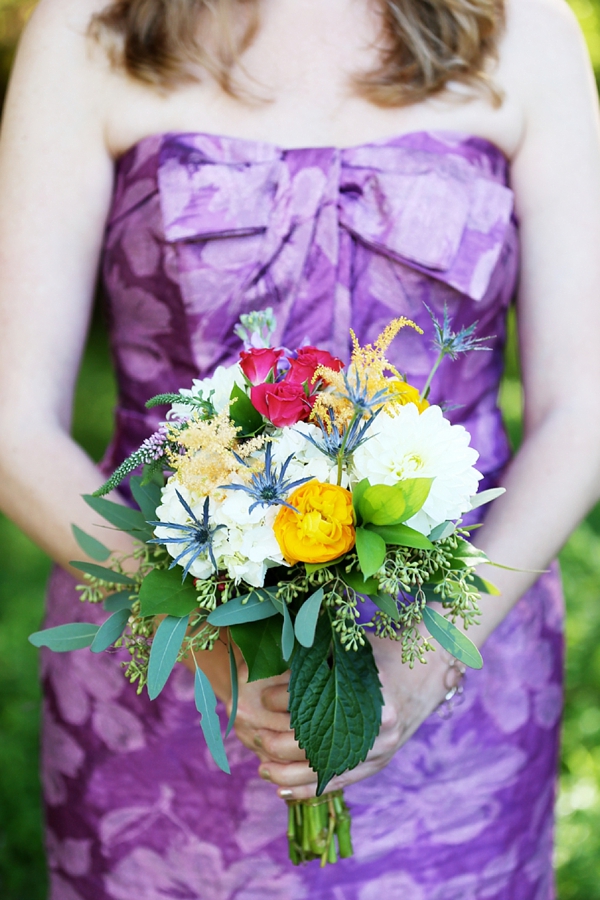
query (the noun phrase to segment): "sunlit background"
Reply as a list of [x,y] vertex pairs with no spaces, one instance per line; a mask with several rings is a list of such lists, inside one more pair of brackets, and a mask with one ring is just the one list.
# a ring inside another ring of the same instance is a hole
[[[42,617],[44,586],[50,564],[42,553],[7,521],[0,516],[0,546],[3,554],[0,572],[0,899],[5,900],[43,900],[46,895],[38,772],[38,730],[40,694],[37,677],[38,653],[27,643],[26,636],[38,628]],[[560,900],[600,900],[600,507],[579,528],[560,555],[569,613],[568,624],[567,702],[565,713],[556,859]],[[95,460],[101,457],[111,430],[111,413],[115,394],[101,312],[96,310],[80,375],[76,400],[74,434]],[[3,93],[17,36],[34,4],[31,0],[0,0],[0,98]],[[500,399],[514,446],[519,445],[521,397],[513,329],[507,355],[507,370]],[[570,0],[585,33],[596,74],[600,79],[600,0]]]

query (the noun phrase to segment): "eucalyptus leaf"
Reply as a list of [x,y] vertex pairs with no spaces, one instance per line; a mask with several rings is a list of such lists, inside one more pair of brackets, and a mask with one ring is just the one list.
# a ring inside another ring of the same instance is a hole
[[282,655],[286,662],[289,662],[294,649],[295,639],[294,626],[292,622],[287,603],[284,601],[282,604],[283,625],[282,632]]
[[227,774],[230,774],[230,769],[226,754],[220,727],[220,721],[216,711],[217,700],[209,680],[202,670],[196,665],[194,692],[196,708],[201,716],[201,727],[209,750],[217,766]]
[[472,574],[472,579],[474,586],[481,592],[479,593],[495,596],[500,596],[501,592],[493,583],[476,574]]
[[239,688],[237,664],[232,643],[230,641],[228,650],[229,650],[230,677],[232,697],[232,703],[230,715],[225,734],[226,738],[233,727],[237,713],[239,692]]
[[76,622],[57,626],[39,631],[30,635],[28,639],[30,643],[37,647],[46,647],[55,652],[64,652],[89,647],[92,643],[99,629],[97,624]]
[[295,635],[298,641],[303,647],[307,648],[312,646],[314,642],[316,626],[324,595],[323,588],[319,588],[303,602],[296,616],[294,627]]
[[451,521],[446,521],[441,523],[432,530],[429,535],[429,540],[433,542],[443,540],[453,534],[456,529],[455,523]]
[[289,668],[283,657],[281,642],[282,635],[281,620],[274,617],[231,626],[230,633],[234,641],[241,651],[248,668],[248,681],[250,682],[281,674]]
[[108,612],[115,612],[122,609],[127,609],[131,610],[135,597],[130,591],[124,590],[107,595],[103,602],[103,608]]
[[398,524],[392,525],[384,525],[380,526],[372,525],[367,526],[368,530],[372,531],[382,537],[386,544],[390,544],[419,549],[433,549],[433,545],[429,539],[420,532],[404,524]]
[[168,616],[160,622],[152,642],[148,670],[148,679],[147,684],[149,697],[153,700],[159,695],[164,687],[169,676],[174,667],[184,639],[188,623],[188,616],[178,617]]
[[478,669],[482,668],[483,661],[479,650],[467,636],[447,619],[430,606],[424,606],[423,611],[423,621],[431,636],[455,658],[471,668]]
[[240,434],[242,437],[254,435],[265,426],[262,416],[253,405],[250,398],[243,389],[238,384],[234,384],[230,397],[231,403],[229,410],[229,415],[234,425],[240,428]]
[[496,499],[505,493],[507,489],[500,487],[496,488],[492,488],[481,492],[473,496],[471,500],[471,510],[476,509]]
[[222,627],[257,621],[277,615],[277,609],[271,600],[269,590],[262,588],[254,590],[250,593],[230,600],[214,609],[208,617],[208,623],[212,625]]
[[77,569],[98,579],[107,583],[135,586],[136,582],[131,578],[123,574],[95,564],[82,561],[70,561],[70,565]]
[[92,643],[90,648],[92,652],[98,653],[104,651],[113,644],[120,638],[124,631],[131,613],[129,609],[123,608],[113,613],[102,625],[97,632]]
[[311,648],[298,647],[292,659],[289,688],[291,724],[299,744],[305,751],[311,767],[318,773],[317,795],[321,795],[332,777],[354,767],[364,760],[374,743],[380,728],[383,699],[378,674],[371,647],[369,643],[355,651],[344,650],[337,633],[332,629],[328,614],[319,617],[314,643]]
[[103,544],[95,538],[89,535],[73,523],[71,526],[73,534],[79,546],[90,558],[100,562],[104,562],[109,558],[111,551]]
[[96,512],[113,525],[119,529],[126,532],[131,533],[141,532],[148,533],[149,529],[141,512],[105,499],[91,495],[83,495],[84,501]]
[[161,504],[162,494],[161,487],[154,481],[150,481],[144,482],[143,476],[133,476],[130,480],[130,488],[134,499],[138,505],[143,516],[146,521],[152,521],[156,520],[156,509]]
[[386,547],[384,540],[378,535],[364,527],[358,527],[356,530],[356,549],[360,566],[365,579],[367,579],[380,569],[385,559]]
[[165,569],[153,569],[143,580],[139,592],[141,616],[151,616],[163,614],[178,617],[187,615],[199,605],[199,599],[190,577],[181,582],[181,568]]

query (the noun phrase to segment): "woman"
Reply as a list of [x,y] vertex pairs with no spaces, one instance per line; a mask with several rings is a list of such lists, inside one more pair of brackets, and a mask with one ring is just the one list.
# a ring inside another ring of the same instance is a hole
[[[196,721],[188,671],[181,669],[172,688],[151,704],[125,683],[113,656],[78,653],[43,659],[46,685],[44,769],[52,900],[195,898],[347,898],[546,900],[553,897],[551,854],[562,652],[560,587],[554,567],[536,580],[598,495],[600,460],[600,302],[600,142],[593,80],[577,25],[562,0],[464,0],[261,0],[121,0],[104,10],[105,0],[40,0],[20,46],[5,113],[0,160],[2,506],[57,562],[49,593],[48,624],[84,618],[67,562],[81,555],[70,532],[72,521],[93,533],[99,523],[79,497],[98,488],[104,477],[69,436],[70,408],[101,253],[120,392],[116,435],[104,466],[109,469],[152,431],[156,421],[142,406],[153,393],[180,388],[238,353],[233,327],[240,311],[275,305],[283,343],[293,347],[307,340],[345,354],[348,325],[368,341],[395,315],[405,313],[432,332],[424,302],[440,314],[446,303],[457,327],[477,321],[492,350],[443,365],[439,396],[461,405],[451,416],[469,428],[487,483],[506,486],[477,538],[490,557],[519,571],[493,570],[502,597],[484,599],[481,625],[470,633],[483,648],[484,669],[465,678],[464,702],[448,719],[433,715],[455,675],[440,652],[413,672],[400,664],[396,645],[374,641],[386,702],[382,731],[366,762],[330,783],[344,787],[354,813],[355,857],[334,867],[294,869],[286,860],[285,807],[279,798],[314,795],[315,781],[288,728],[286,677],[242,687],[236,737],[229,738],[230,778],[210,765]],[[518,220],[521,252],[518,307],[525,398],[525,440],[511,464],[496,405],[506,310],[516,281]],[[422,382],[430,356],[429,340],[397,342],[397,362],[415,384]],[[226,662],[218,653],[200,661],[227,704]],[[112,548],[126,551],[125,536],[113,535]]]

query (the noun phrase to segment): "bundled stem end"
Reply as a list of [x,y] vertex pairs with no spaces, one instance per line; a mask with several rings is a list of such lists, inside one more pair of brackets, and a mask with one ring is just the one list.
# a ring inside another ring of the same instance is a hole
[[295,866],[318,858],[322,868],[328,863],[336,863],[338,858],[350,858],[353,853],[350,831],[351,820],[350,813],[344,799],[342,790],[337,790],[318,797],[302,800],[292,800],[286,801],[288,808],[288,842],[290,859]]

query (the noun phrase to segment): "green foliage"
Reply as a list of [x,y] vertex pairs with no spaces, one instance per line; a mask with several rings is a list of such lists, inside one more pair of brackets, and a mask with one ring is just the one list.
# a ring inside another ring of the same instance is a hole
[[33,633],[29,637],[29,642],[36,647],[47,647],[55,652],[66,652],[91,646],[99,628],[96,624],[76,622],[57,626]]
[[79,570],[106,584],[114,585],[121,584],[119,585],[135,586],[135,581],[128,576],[114,570],[83,561],[70,561],[70,565]]
[[[324,593],[323,588],[319,588],[305,600],[299,610],[295,620],[294,627],[295,635],[299,643],[306,648],[310,648],[314,643],[317,621],[324,597]],[[284,658],[289,659],[289,655]]]
[[237,666],[234,649],[233,645],[230,642],[228,650],[230,667],[230,679],[232,695],[232,706],[226,731],[225,738],[229,735],[234,724],[237,712],[239,693],[239,686]]
[[407,520],[417,513],[423,506],[431,488],[432,479],[421,478],[419,479],[407,479],[392,486],[380,484],[368,486],[364,491],[361,487],[359,498],[356,502],[361,519],[364,524],[371,524],[379,526],[398,524]]
[[187,577],[182,583],[180,567],[171,569],[155,569],[148,574],[142,583],[139,594],[140,604],[140,609],[142,616],[151,616],[163,614],[178,617],[186,616],[199,605],[198,595],[193,586],[191,579]]
[[119,591],[109,595],[104,599],[103,606],[106,611],[111,612],[115,612],[121,609],[131,609],[135,595],[128,591]]
[[454,657],[468,666],[475,669],[482,668],[483,662],[480,652],[470,639],[450,621],[428,605],[423,610],[423,620],[431,636]]
[[160,505],[161,499],[161,486],[157,482],[152,480],[148,481],[142,476],[133,476],[130,480],[129,484],[134,499],[139,507],[143,517],[147,521],[152,520],[156,520],[156,508]]
[[230,408],[230,417],[233,422],[240,430],[239,434],[243,437],[248,437],[254,435],[264,427],[263,417],[255,408],[246,392],[239,385],[234,384],[230,397],[232,402]]
[[254,681],[282,674],[288,669],[288,664],[283,657],[281,641],[282,635],[281,623],[279,618],[269,618],[245,623],[241,625],[232,625],[230,629],[231,637],[241,651],[248,668],[248,681]]
[[278,610],[271,600],[270,590],[261,588],[255,590],[248,594],[233,598],[213,610],[208,617],[209,624],[220,627],[235,625],[263,620],[276,615]]
[[151,533],[141,512],[94,495],[82,495],[85,502],[97,513],[118,529],[132,534],[140,539],[144,539],[144,535],[150,537]]
[[179,617],[168,616],[160,622],[153,639],[150,654],[147,681],[149,699],[155,699],[161,692],[173,669],[179,655],[188,624],[188,616]]
[[81,549],[91,558],[99,562],[103,562],[107,560],[111,552],[108,548],[95,538],[86,533],[76,525],[72,524],[71,528],[74,536]]
[[370,644],[366,644],[355,651],[348,651],[341,645],[338,634],[332,629],[329,615],[325,614],[319,618],[313,647],[309,648],[299,647],[292,658],[290,685],[290,705],[291,723],[299,744],[305,751],[312,768],[319,773],[317,795],[321,794],[333,776],[354,767],[365,759],[379,732],[383,702],[379,680]]
[[365,580],[368,579],[378,571],[384,563],[386,551],[386,545],[384,540],[380,536],[364,527],[356,527],[356,550],[361,570],[364,576]]
[[230,769],[226,754],[220,727],[220,722],[216,710],[217,700],[209,680],[202,670],[196,664],[195,682],[194,691],[196,708],[201,716],[201,727],[209,750],[214,760],[221,770],[230,775]]
[[124,608],[113,613],[102,625],[98,630],[94,638],[90,648],[92,652],[100,653],[107,649],[119,639],[123,633],[127,624],[130,614],[130,609]]
[[389,545],[396,545],[421,549],[433,549],[433,544],[429,539],[419,532],[403,524],[399,523],[393,525],[369,526],[369,530],[380,536]]

